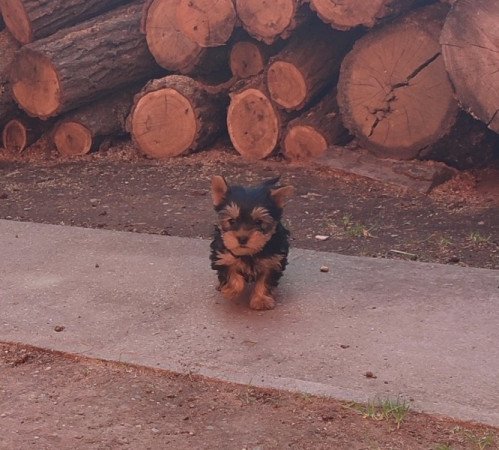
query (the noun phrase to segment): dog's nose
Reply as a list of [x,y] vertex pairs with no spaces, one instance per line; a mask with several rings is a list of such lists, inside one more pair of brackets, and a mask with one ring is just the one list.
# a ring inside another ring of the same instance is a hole
[[248,240],[248,237],[246,236],[241,236],[237,238],[239,239],[238,240],[241,245],[243,245],[247,244]]

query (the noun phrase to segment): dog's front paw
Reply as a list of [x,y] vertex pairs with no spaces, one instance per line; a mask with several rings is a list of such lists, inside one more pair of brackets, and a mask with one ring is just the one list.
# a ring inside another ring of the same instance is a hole
[[231,300],[236,298],[244,292],[245,288],[245,282],[243,277],[239,275],[235,275],[233,274],[226,283],[220,286],[220,290],[222,294],[226,299]]
[[250,308],[256,310],[269,310],[274,308],[275,306],[275,300],[269,295],[262,295],[258,296],[253,296],[250,301]]

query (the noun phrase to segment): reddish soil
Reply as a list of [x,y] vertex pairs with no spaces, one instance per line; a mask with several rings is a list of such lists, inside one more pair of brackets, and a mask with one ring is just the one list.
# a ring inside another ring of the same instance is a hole
[[5,450],[34,448],[39,449],[251,449],[412,449],[497,449],[499,430],[409,412],[398,428],[391,419],[365,417],[360,406],[325,399],[221,383],[199,378],[192,378],[146,369],[59,355],[25,347],[0,344],[0,448]]

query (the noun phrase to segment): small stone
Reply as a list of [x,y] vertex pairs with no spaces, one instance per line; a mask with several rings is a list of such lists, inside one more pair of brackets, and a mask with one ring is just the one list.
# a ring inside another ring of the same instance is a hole
[[322,267],[321,265],[320,271],[324,273],[330,272],[329,271],[329,267],[328,267],[324,265]]
[[54,327],[54,331],[58,332],[62,332],[65,328],[66,327],[58,325]]
[[159,433],[160,431],[160,430],[156,428],[152,428],[151,431],[155,434]]
[[374,379],[378,377],[372,373],[374,372],[368,371],[365,373],[365,377],[367,378],[371,378]]
[[343,349],[346,349],[350,347],[350,345],[342,344],[339,346]]
[[325,241],[329,239],[330,237],[331,236],[323,235],[316,235],[315,238],[316,240],[321,241]]
[[98,263],[96,263],[95,266],[95,268],[99,268],[100,267]]
[[452,257],[448,258],[447,262],[450,263],[458,263],[460,262],[460,258],[456,256],[450,256]]

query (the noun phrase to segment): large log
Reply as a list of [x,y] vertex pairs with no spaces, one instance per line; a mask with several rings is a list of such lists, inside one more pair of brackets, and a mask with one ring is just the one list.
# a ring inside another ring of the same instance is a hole
[[440,37],[445,65],[455,89],[459,101],[463,107],[475,117],[487,124],[489,128],[499,134],[499,2],[495,0],[461,0],[456,2],[447,17]]
[[282,150],[286,159],[293,161],[306,161],[319,158],[325,154],[328,148],[330,148],[334,145],[344,144],[348,137],[348,132],[344,127],[339,112],[336,97],[336,90],[334,89],[324,96],[319,103],[307,111],[297,118],[289,122],[282,144]]
[[310,0],[310,6],[324,22],[329,24],[334,28],[341,30],[347,30],[362,25],[368,27],[372,27],[377,24],[380,20],[389,18],[408,10],[421,0],[344,0],[340,1],[328,0]]
[[211,144],[221,133],[224,129],[224,118],[228,100],[227,85],[208,86],[183,75],[172,75],[163,78],[150,81],[135,97],[133,106],[127,121],[127,129],[131,134],[134,142],[143,153],[154,158],[166,158],[180,155],[199,150]]
[[273,103],[265,86],[263,73],[255,77],[240,81],[233,89],[231,93],[231,99],[227,114],[227,125],[230,138],[235,150],[248,160],[256,160],[265,158],[271,155],[277,148],[284,131],[285,127],[291,118],[289,114],[280,109]]
[[6,25],[17,40],[23,44],[29,43],[41,38],[46,37],[60,30],[77,24],[125,3],[129,3],[131,0],[7,0],[0,0],[0,5]]
[[292,31],[307,20],[310,16],[310,12],[308,8],[302,8],[303,0],[235,0],[237,13],[245,30],[253,37],[268,44],[272,43],[279,37],[286,39],[291,35]]
[[218,0],[214,3],[213,0],[180,0],[177,10],[177,22],[185,35],[194,42],[198,44],[202,47],[213,47],[225,44],[231,36],[237,21],[236,11],[233,0]]
[[53,132],[53,140],[60,154],[67,156],[73,156],[84,155],[97,147],[103,137],[126,134],[126,119],[130,112],[134,95],[138,89],[128,88],[123,91],[103,98],[93,103],[69,112],[55,125]]
[[270,60],[267,72],[267,84],[272,100],[282,108],[290,111],[302,109],[319,94],[336,81],[338,72],[343,58],[350,48],[355,36],[355,34],[336,31],[318,21],[312,21],[292,36],[285,48]]
[[17,109],[11,94],[11,90],[9,78],[10,67],[13,61],[19,46],[17,42],[7,30],[0,31],[0,113],[0,129],[7,121],[11,119]]
[[119,8],[104,15],[22,47],[13,65],[12,76],[13,96],[21,107],[30,115],[45,118],[57,115],[67,110],[72,109],[135,81],[148,78],[159,73],[159,69],[149,51],[144,37],[140,32],[139,26],[142,3],[136,3],[129,6]]
[[425,148],[437,141],[448,133],[455,122],[458,110],[452,87],[445,71],[438,39],[448,6],[444,4],[435,4],[412,13],[402,20],[372,32],[357,41],[352,51],[347,55],[342,64],[338,88],[338,101],[344,122],[348,129],[357,136],[364,146],[379,156],[406,159],[414,158]]
[[47,124],[37,119],[26,117],[18,117],[9,121],[5,126],[2,132],[2,139],[3,147],[11,154],[20,154],[28,147],[39,139],[42,135],[46,128]]
[[204,48],[187,37],[181,29],[177,21],[177,9],[181,0],[149,0],[145,3],[142,13],[141,31],[145,34],[149,49],[158,64],[169,71],[179,72],[183,74],[209,74],[215,72],[228,65],[228,46],[223,46],[212,48]]

